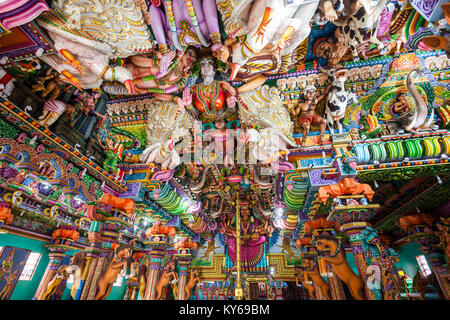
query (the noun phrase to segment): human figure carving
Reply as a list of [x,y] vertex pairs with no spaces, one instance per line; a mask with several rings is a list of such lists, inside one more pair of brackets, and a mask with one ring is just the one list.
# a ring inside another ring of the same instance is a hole
[[105,272],[101,277],[98,282],[96,295],[94,300],[102,300],[106,299],[110,292],[114,283],[118,277],[119,273],[126,274],[126,272],[129,260],[131,257],[134,243],[132,239],[129,245],[123,245],[118,248],[114,252],[114,256]]
[[82,275],[85,267],[86,261],[86,254],[84,251],[80,251],[75,253],[72,257],[70,261],[70,264],[66,271],[72,274],[74,279],[72,286],[71,293],[71,298],[74,300],[76,297],[80,284]]
[[319,102],[321,100],[327,95],[327,92],[316,96],[316,88],[312,85],[308,85],[304,90],[305,102],[299,103],[296,107],[291,110],[291,115],[295,117],[295,116],[299,115],[298,120],[300,125],[303,129],[303,136],[301,146],[304,147],[306,146],[306,139],[310,131],[311,125],[319,125],[320,129],[320,143],[326,143],[324,136],[326,125],[326,120],[322,117],[316,114],[316,109]]
[[175,273],[175,268],[176,266],[174,261],[169,261],[166,265],[162,274],[158,282],[155,287],[155,290],[157,294],[155,300],[158,300],[162,298],[163,292],[165,288],[168,284],[171,279],[173,278],[173,280],[178,281],[178,276],[176,272]]
[[321,276],[320,273],[319,268],[316,262],[313,258],[305,257],[304,256],[301,268],[304,270],[303,274],[305,283],[309,283],[309,279],[316,285],[320,288],[321,292],[323,295],[327,300],[331,300],[331,298],[329,292],[329,286],[324,280]]
[[43,295],[40,300],[53,300],[57,299],[57,296],[53,297],[58,291],[59,290],[64,289],[65,285],[65,281],[69,277],[70,273],[68,272],[69,266],[65,265],[61,266],[60,267],[55,275],[52,280],[48,283],[46,292]]
[[190,275],[189,281],[188,282],[185,286],[184,290],[185,294],[185,300],[189,300],[190,296],[191,296],[191,292],[195,285],[200,282],[199,274],[198,270],[193,270]]

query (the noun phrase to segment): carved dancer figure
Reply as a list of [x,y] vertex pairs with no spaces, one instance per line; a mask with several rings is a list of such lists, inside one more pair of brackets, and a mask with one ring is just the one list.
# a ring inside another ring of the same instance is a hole
[[190,276],[188,283],[185,286],[184,290],[185,294],[185,300],[189,300],[190,296],[191,296],[191,292],[195,285],[201,281],[199,277],[199,273],[198,270],[192,270]]
[[107,269],[98,281],[97,288],[97,292],[94,300],[102,300],[106,299],[110,292],[114,283],[118,277],[119,273],[126,274],[129,259],[131,258],[134,244],[134,241],[132,240],[129,245],[122,245],[114,251],[114,255]]
[[352,271],[346,259],[345,252],[340,241],[333,237],[323,236],[319,236],[316,242],[316,246],[317,252],[321,255],[320,258],[326,263],[331,265],[334,272],[342,281],[346,283],[353,297],[357,300],[364,300],[364,297],[361,292],[364,288],[364,283],[362,279]]
[[155,290],[157,294],[155,300],[159,300],[162,296],[163,295],[163,291],[173,277],[173,281],[178,281],[178,276],[176,272],[175,273],[175,268],[176,266],[174,261],[169,261],[166,265],[162,274],[158,282],[155,287]]
[[60,299],[58,292],[62,294],[61,290],[64,290],[66,281],[70,274],[68,270],[70,266],[64,265],[63,264],[58,270],[53,279],[48,283],[46,292],[43,295],[40,300],[53,300]]
[[303,93],[305,97],[306,102],[300,103],[291,111],[291,115],[295,117],[295,116],[299,115],[299,123],[303,129],[303,136],[301,146],[304,147],[306,146],[306,139],[309,133],[311,125],[319,125],[320,129],[320,143],[326,143],[324,136],[326,125],[326,120],[314,112],[320,100],[321,100],[328,94],[326,93],[316,96],[316,87],[310,85],[305,88]]
[[86,261],[86,254],[84,251],[80,251],[75,253],[72,257],[70,261],[70,263],[66,271],[74,276],[73,277],[73,282],[71,292],[71,299],[74,300],[77,296],[77,292],[80,287],[81,279],[85,267]]

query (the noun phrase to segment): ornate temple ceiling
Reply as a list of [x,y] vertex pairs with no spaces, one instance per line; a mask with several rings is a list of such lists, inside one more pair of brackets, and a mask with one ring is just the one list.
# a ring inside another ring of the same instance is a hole
[[[398,217],[418,210],[434,212],[445,205],[448,188],[448,141],[450,67],[447,47],[431,48],[425,38],[445,35],[449,30],[437,1],[425,6],[426,1],[380,1],[364,6],[353,5],[333,13],[323,11],[323,1],[266,1],[210,0],[198,1],[68,0],[64,1],[33,1],[34,7],[13,8],[26,13],[27,19],[11,19],[12,12],[0,6],[0,18],[3,34],[0,38],[0,62],[9,75],[17,80],[16,89],[0,101],[3,126],[18,128],[29,137],[39,141],[47,153],[53,153],[74,167],[66,174],[82,174],[73,187],[87,201],[110,194],[133,200],[136,206],[125,234],[137,236],[144,243],[146,229],[157,221],[178,228],[179,238],[188,237],[202,242],[230,232],[238,198],[252,213],[252,219],[259,221],[258,234],[271,236],[275,229],[284,237],[297,239],[306,221],[329,214],[332,205],[319,201],[319,189],[355,177],[375,190],[373,214],[368,220],[379,229],[401,238],[403,234],[396,229]],[[403,92],[410,111],[419,112],[419,98],[432,111],[426,131],[412,133],[396,131],[389,124],[403,123],[395,109]],[[305,109],[306,92],[313,90],[317,95],[313,110]],[[331,102],[344,113],[325,123]],[[17,139],[19,132],[14,129],[2,134],[5,139]],[[345,93],[346,106],[339,105],[339,90]],[[406,85],[413,77],[415,91]],[[337,76],[345,69],[345,78]],[[16,152],[14,160],[22,161]]]

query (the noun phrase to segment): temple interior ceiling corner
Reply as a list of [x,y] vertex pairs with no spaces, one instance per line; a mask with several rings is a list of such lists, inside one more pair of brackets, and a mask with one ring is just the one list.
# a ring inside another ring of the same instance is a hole
[[448,300],[450,296],[449,270],[450,186],[450,4],[440,0],[9,0],[0,0],[0,300]]

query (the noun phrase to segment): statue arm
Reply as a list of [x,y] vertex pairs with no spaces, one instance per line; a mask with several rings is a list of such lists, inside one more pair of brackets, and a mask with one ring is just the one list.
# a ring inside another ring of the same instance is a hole
[[262,85],[264,84],[267,78],[263,75],[258,75],[258,76],[252,79],[248,82],[241,86],[237,88],[238,93],[241,93],[249,91],[261,86]]

